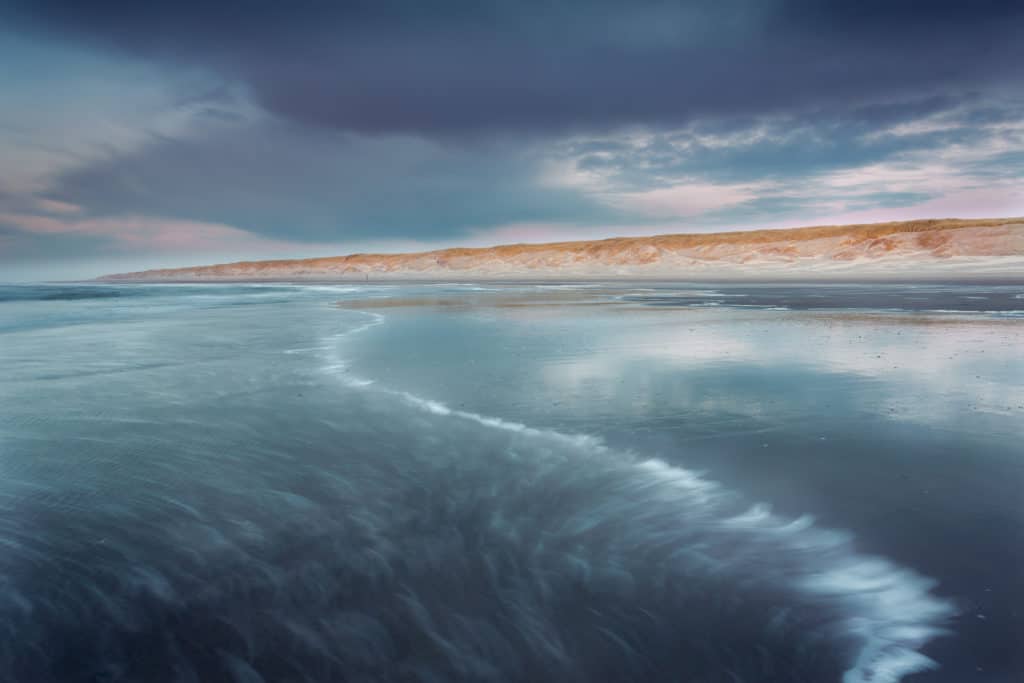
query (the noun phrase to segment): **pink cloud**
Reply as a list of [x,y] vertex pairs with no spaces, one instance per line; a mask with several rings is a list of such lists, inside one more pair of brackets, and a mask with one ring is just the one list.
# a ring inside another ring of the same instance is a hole
[[955,191],[920,203],[902,207],[876,208],[827,214],[816,214],[812,219],[784,221],[787,226],[834,224],[848,224],[882,222],[931,218],[991,218],[1024,216],[1024,187],[1006,184],[983,188],[974,188]]
[[270,252],[295,246],[291,243],[263,238],[226,224],[137,216],[76,219],[67,215],[74,213],[77,207],[57,202],[63,206],[52,207],[63,216],[16,213],[0,214],[0,223],[5,223],[25,232],[54,236],[72,234],[109,238],[115,248],[125,251],[191,252],[202,251],[227,251],[240,249]]
[[424,249],[433,249],[455,246],[482,247],[503,244],[556,242],[595,239],[636,235],[650,235],[669,232],[680,232],[680,229],[647,225],[635,226],[577,226],[555,223],[522,222],[503,225],[496,228],[476,231],[469,237],[452,243],[424,245]]
[[80,214],[82,211],[82,207],[72,203],[54,200],[44,199],[36,199],[35,203],[39,210],[49,214],[68,215]]
[[609,204],[655,217],[668,218],[687,218],[715,210],[732,207],[758,198],[768,186],[764,183],[747,183],[725,184],[688,180],[671,186],[636,192],[610,194],[606,197]]

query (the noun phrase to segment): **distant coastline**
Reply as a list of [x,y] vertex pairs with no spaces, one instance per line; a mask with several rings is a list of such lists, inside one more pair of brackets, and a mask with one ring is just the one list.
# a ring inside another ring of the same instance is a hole
[[104,275],[99,281],[146,282],[343,281],[396,281],[491,280],[498,281],[623,279],[700,280],[924,280],[928,279],[987,280],[1024,277],[1024,218],[940,219],[855,225],[697,234],[679,234],[537,244],[521,244],[474,248],[454,248],[418,253],[392,254],[360,254],[305,259],[253,261]]

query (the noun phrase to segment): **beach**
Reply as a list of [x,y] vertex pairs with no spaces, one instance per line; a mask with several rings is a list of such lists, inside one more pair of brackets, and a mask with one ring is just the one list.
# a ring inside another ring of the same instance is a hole
[[1024,404],[1024,284],[751,284],[605,281],[584,283],[29,285],[0,287],[0,326],[7,377],[0,387],[3,506],[0,615],[18,644],[0,650],[0,673],[11,680],[56,681],[83,674],[98,680],[652,680],[669,670],[688,680],[932,682],[1011,680],[1024,665],[1014,644],[1024,637],[1020,506]]

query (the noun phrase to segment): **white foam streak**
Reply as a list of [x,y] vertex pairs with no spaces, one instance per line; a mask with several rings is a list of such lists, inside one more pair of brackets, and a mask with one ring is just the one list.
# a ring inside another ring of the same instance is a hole
[[519,423],[482,415],[466,411],[452,409],[440,402],[420,397],[408,392],[380,389],[380,391],[401,397],[408,403],[436,415],[445,416],[450,416],[471,421],[489,427],[531,436],[542,436],[564,442],[577,447],[603,447],[603,442],[599,438],[588,435],[576,434],[567,434],[552,430],[536,429]]
[[[720,528],[747,530],[766,543],[775,540],[813,566],[800,572],[779,575],[780,580],[819,602],[837,607],[845,616],[842,635],[857,638],[863,644],[850,668],[844,674],[843,683],[897,683],[906,675],[937,667],[936,663],[918,651],[926,642],[946,632],[943,624],[954,614],[950,604],[930,594],[935,582],[885,560],[856,554],[850,547],[850,534],[816,527],[811,516],[789,520],[776,516],[767,505],[755,505],[745,512],[720,520]],[[374,390],[396,396],[408,404],[433,415],[472,421],[480,425],[532,437],[541,437],[592,453],[596,450],[609,453],[601,438],[583,434],[567,434],[554,430],[533,428],[520,423],[452,408],[443,403],[400,390],[378,387]],[[643,489],[653,502],[669,500],[684,495],[686,506],[706,506],[709,511],[722,495],[719,486],[695,473],[655,459],[633,461],[632,466],[652,479],[652,487]],[[336,336],[335,341],[384,323],[382,314],[361,312],[372,317],[372,321]],[[351,387],[368,387],[373,381],[344,375],[341,380]],[[347,363],[336,359],[324,369],[337,374],[347,370]],[[750,548],[752,554],[765,548]],[[790,571],[784,564],[779,572]]]

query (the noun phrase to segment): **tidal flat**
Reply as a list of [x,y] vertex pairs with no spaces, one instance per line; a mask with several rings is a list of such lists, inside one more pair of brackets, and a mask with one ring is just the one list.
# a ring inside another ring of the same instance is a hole
[[6,375],[0,386],[0,584],[0,679],[16,681],[594,681],[1009,681],[1023,675],[1024,573],[1024,283],[924,284],[601,283],[407,284],[7,285],[0,287],[0,350]]

